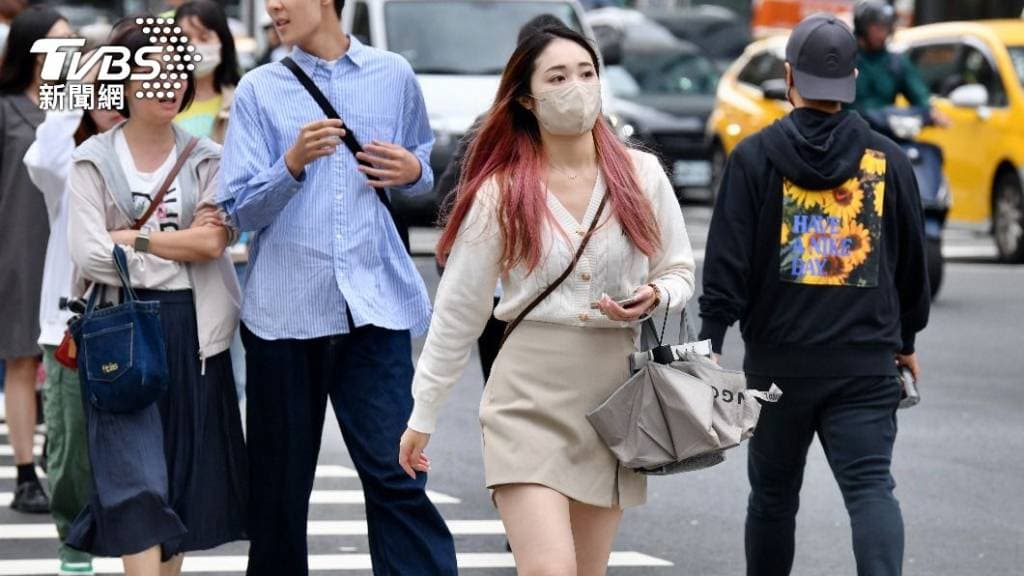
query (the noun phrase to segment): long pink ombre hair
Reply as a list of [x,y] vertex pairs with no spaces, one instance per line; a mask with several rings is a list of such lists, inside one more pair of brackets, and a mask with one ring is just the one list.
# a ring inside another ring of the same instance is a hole
[[[530,96],[530,81],[538,58],[547,46],[559,38],[575,42],[588,51],[596,69],[598,65],[598,54],[584,37],[566,27],[550,27],[534,33],[519,44],[504,71],[494,105],[469,148],[459,181],[457,198],[447,217],[446,225],[437,247],[438,260],[443,263],[453,247],[461,225],[472,207],[478,191],[492,177],[496,178],[500,189],[498,215],[504,242],[500,265],[506,271],[522,263],[532,271],[542,258],[542,229],[549,216],[546,201],[546,192],[542,186],[542,171],[545,167],[540,130],[535,116],[519,103],[520,98]],[[631,242],[647,256],[652,256],[660,247],[660,232],[650,203],[641,188],[627,150],[602,118],[596,122],[593,132],[598,162],[610,196],[610,206]]]

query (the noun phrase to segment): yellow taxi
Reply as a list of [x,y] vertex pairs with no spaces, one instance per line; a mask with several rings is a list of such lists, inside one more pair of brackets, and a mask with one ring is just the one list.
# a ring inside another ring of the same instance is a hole
[[895,37],[894,48],[906,52],[935,96],[935,106],[951,119],[950,127],[925,129],[920,138],[942,147],[945,157],[945,170],[954,200],[950,218],[991,227],[1001,259],[1024,263],[1024,96],[1024,20],[993,20],[936,24],[901,31]]
[[[954,201],[949,219],[981,225],[992,232],[1002,260],[1024,263],[1024,84],[1024,20],[996,20],[935,24],[898,31],[892,48],[906,52],[935,96],[935,106],[952,121],[946,128],[926,128],[920,140],[937,144],[944,152],[946,173]],[[727,155],[739,141],[785,115],[791,107],[785,100],[784,61],[785,35],[754,42],[723,76],[718,89],[716,109],[709,119],[708,128],[714,142],[713,171],[716,188]]]
[[785,68],[785,47],[788,36],[780,35],[757,41],[749,45],[741,57],[732,64],[721,77],[716,94],[716,106],[708,121],[708,129],[713,141],[712,158],[713,194],[717,192],[727,156],[742,139],[761,130],[789,112],[791,105],[786,101]]

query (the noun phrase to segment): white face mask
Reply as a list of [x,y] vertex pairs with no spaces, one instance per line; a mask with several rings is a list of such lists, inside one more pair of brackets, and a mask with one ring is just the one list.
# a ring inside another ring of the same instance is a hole
[[202,59],[195,63],[195,69],[194,73],[196,77],[204,77],[212,74],[221,62],[221,45],[218,43],[204,43],[202,44],[194,44],[196,50],[196,54],[200,55]]
[[581,135],[593,129],[602,108],[601,95],[601,86],[599,82],[588,82],[575,81],[534,95],[536,105],[533,112],[544,129],[553,135],[566,136]]

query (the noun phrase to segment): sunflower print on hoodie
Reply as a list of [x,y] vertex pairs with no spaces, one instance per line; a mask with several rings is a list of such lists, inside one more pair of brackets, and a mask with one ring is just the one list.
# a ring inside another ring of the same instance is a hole
[[806,285],[831,286],[874,287],[878,286],[878,276],[884,206],[886,159],[883,153],[868,148],[863,156],[857,173],[847,181],[830,190],[806,190],[787,180],[783,180],[783,218],[780,231],[780,277],[782,281]]

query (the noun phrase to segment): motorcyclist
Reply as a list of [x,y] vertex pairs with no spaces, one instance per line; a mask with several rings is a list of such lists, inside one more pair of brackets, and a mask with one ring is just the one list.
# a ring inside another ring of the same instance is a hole
[[932,122],[941,125],[946,124],[945,117],[930,105],[931,94],[914,65],[906,55],[890,51],[887,46],[895,25],[895,12],[892,6],[881,0],[861,0],[854,9],[854,31],[859,43],[857,90],[856,100],[850,107],[864,114],[893,106],[898,95],[902,94],[913,107],[930,111]]

